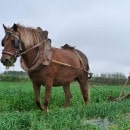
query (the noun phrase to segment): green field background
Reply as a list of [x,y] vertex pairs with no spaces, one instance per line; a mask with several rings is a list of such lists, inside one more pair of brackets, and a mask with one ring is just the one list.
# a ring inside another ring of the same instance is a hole
[[[52,89],[50,102],[49,109],[48,113],[41,112],[37,107],[34,100],[34,94],[31,82],[29,81],[13,82],[1,81],[0,84],[0,130],[130,130],[130,100],[128,99],[121,101],[109,101],[108,98],[110,95],[114,98],[118,97],[121,90],[121,86],[103,85],[90,85],[90,91],[91,103],[87,105],[84,104],[79,87],[78,83],[71,83],[71,92],[73,97],[68,109],[63,108],[64,100],[64,93],[62,87],[57,87]],[[41,100],[43,103],[44,93],[44,85],[41,90]],[[130,92],[130,86],[126,86],[124,93]]]

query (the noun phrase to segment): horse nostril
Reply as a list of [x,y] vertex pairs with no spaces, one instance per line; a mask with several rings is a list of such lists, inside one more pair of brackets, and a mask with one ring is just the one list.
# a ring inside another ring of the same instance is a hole
[[5,62],[4,61],[1,57],[1,63]]
[[9,63],[9,59],[6,59],[2,58],[1,61],[4,65],[7,65]]
[[5,59],[5,64],[7,65],[9,63],[9,59]]

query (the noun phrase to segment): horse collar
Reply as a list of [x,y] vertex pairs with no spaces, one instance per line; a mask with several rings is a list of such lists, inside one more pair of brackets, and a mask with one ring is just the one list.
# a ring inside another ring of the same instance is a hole
[[39,46],[39,50],[37,55],[36,58],[35,58],[33,63],[32,64],[33,66],[29,68],[27,67],[25,62],[23,58],[21,56],[20,64],[21,62],[21,67],[26,71],[29,73],[31,73],[36,70],[41,66],[39,65],[49,65],[51,61],[52,54],[51,45],[51,41],[52,40],[48,39],[45,41],[45,45],[44,47],[42,42],[38,44],[32,48],[31,48],[25,52],[21,54],[21,55],[25,54],[31,50]]

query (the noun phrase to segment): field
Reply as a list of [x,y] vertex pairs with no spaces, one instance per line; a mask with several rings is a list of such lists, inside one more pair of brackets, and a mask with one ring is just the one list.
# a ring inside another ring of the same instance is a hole
[[[122,86],[110,86],[100,85],[96,86],[96,89],[92,87],[90,88],[91,98],[91,103],[88,105],[84,105],[78,84],[75,83],[71,84],[71,92],[73,97],[71,100],[70,107],[66,109],[63,108],[64,98],[64,93],[61,87],[53,88],[51,93],[51,97],[49,109],[49,113],[44,113],[39,110],[36,105],[34,99],[34,94],[31,82],[27,81],[28,82],[2,82],[1,80],[0,85],[0,130],[130,130],[130,99],[128,99],[121,101],[112,102],[107,99],[110,94],[116,98],[119,94]],[[42,87],[41,92],[41,100],[44,96],[44,87]],[[128,86],[125,90],[126,93],[130,92],[130,87]]]

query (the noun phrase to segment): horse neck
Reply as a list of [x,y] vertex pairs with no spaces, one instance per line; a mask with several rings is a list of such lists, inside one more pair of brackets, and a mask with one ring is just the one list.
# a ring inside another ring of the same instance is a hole
[[[41,39],[38,39],[38,36],[34,41],[33,37],[34,38],[31,34],[27,36],[30,37],[28,39],[26,35],[21,32],[19,32],[20,34],[21,41],[24,43],[22,47],[23,52],[26,52],[25,54],[24,54],[21,56],[24,61],[24,62],[28,68],[32,67],[35,59],[36,59],[39,49],[38,51],[39,48],[37,47],[33,49],[29,50],[29,49],[33,47],[35,45],[32,43],[37,43],[38,45],[40,40],[41,42]],[[25,51],[29,51],[27,52]],[[36,40],[37,39],[39,40]]]
[[[25,63],[28,68],[32,67],[35,59],[36,58],[38,53],[38,49],[36,48],[35,48],[31,50],[25,54],[21,56]],[[26,51],[26,50],[25,49],[25,51]]]

